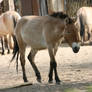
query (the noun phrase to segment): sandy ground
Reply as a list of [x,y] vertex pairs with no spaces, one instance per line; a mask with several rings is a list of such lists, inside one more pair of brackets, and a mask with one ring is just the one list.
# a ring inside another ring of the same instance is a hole
[[[62,91],[57,91],[57,88],[61,90],[61,89],[69,87],[80,87],[78,88],[84,90],[83,88],[84,86],[92,83],[92,46],[82,46],[80,49],[79,53],[75,54],[73,52],[71,48],[69,47],[59,47],[58,51],[56,55],[57,66],[59,76],[61,80],[61,84],[56,86],[55,81],[52,85],[48,84],[48,80],[49,62],[50,61],[49,58],[48,51],[46,50],[39,51],[36,56],[35,61],[38,67],[42,77],[42,82],[40,85],[36,80],[36,78],[32,68],[29,62],[26,57],[26,71],[29,82],[34,84],[31,86],[33,90],[32,92],[36,92],[35,90],[36,90],[35,88],[41,89],[42,87],[42,91],[36,91],[39,92],[43,92],[47,91],[47,87],[50,91],[49,90],[48,92],[60,92]],[[19,64],[19,71],[17,75],[16,71],[16,67],[15,69],[16,63],[14,62],[12,62],[9,68],[9,60],[11,59],[12,55],[13,54],[6,55],[8,54],[1,56],[0,54],[0,89],[2,88],[6,88],[12,86],[18,85],[23,83],[22,74],[20,63]],[[27,49],[26,52],[26,56],[28,55],[29,49]],[[51,86],[48,86],[49,85]]]

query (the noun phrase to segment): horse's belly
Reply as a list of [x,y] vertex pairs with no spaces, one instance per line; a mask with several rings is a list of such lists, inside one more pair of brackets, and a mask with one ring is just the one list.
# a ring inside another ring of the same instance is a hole
[[27,45],[32,47],[30,48],[39,49],[46,49],[47,47],[47,46],[44,42],[34,41],[30,40],[25,42],[27,43]]
[[22,35],[22,38],[24,42],[25,42],[27,46],[31,46],[32,48],[39,49],[43,49],[47,48],[47,45],[45,39],[44,41],[44,37],[39,37],[31,35]]

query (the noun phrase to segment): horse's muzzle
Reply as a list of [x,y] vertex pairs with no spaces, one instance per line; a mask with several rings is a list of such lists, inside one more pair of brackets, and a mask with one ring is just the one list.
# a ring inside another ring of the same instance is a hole
[[78,43],[74,42],[72,45],[72,48],[74,53],[78,53],[79,49],[80,49],[80,45]]

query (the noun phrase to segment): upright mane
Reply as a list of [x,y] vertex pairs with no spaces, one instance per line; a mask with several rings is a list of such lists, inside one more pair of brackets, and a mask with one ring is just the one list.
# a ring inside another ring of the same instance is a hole
[[69,24],[73,23],[73,21],[68,15],[63,12],[55,12],[53,13],[49,16],[62,19],[68,18],[69,20]]

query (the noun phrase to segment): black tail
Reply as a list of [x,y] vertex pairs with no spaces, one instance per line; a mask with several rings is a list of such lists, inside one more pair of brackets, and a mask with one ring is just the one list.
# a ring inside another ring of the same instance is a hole
[[[15,35],[13,35],[14,46],[13,51],[13,56],[10,62],[12,62],[15,58],[17,55],[16,62],[16,69],[18,73],[18,62],[19,52],[19,48]],[[17,22],[15,18],[16,17],[12,17],[13,19],[14,29],[15,29]]]
[[85,27],[83,22],[82,15],[79,16],[80,24],[80,36],[83,37],[85,31]]
[[19,47],[15,36],[13,36],[14,43],[13,54],[12,59],[9,61],[12,62],[15,58],[17,55],[16,62],[16,69],[18,73],[18,63],[19,51]]
[[11,60],[12,61],[13,61],[17,53],[19,53],[19,47],[15,36],[13,36],[14,44],[13,52],[13,56]]

